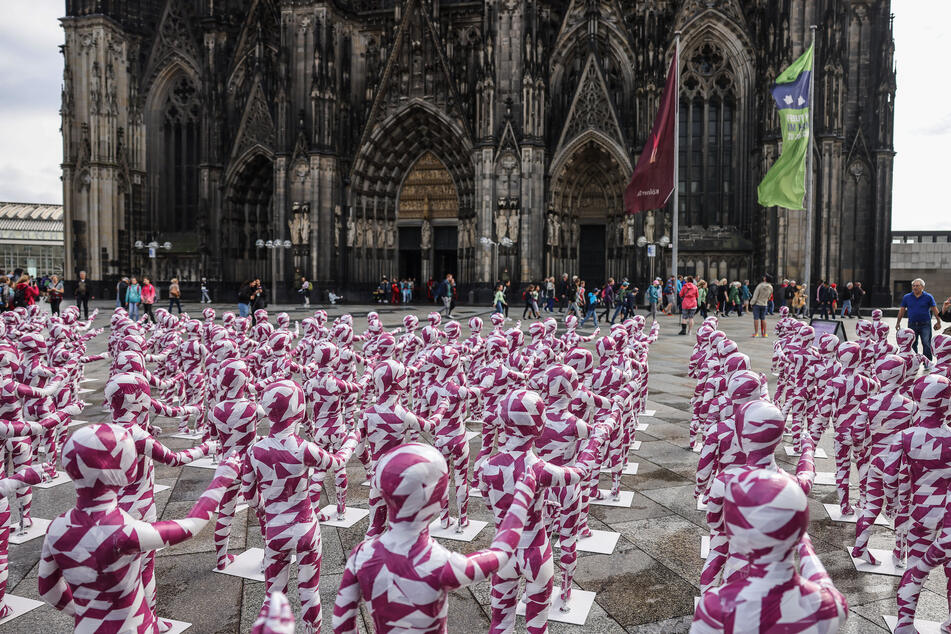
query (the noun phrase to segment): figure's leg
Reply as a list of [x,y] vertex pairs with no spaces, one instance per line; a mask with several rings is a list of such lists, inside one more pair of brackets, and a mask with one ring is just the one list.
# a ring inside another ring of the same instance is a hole
[[320,529],[315,522],[306,535],[299,540],[297,548],[298,564],[298,588],[302,609],[301,619],[304,633],[319,633],[321,629],[321,606],[319,588],[321,561],[321,548]]
[[558,533],[560,541],[560,565],[562,569],[561,590],[561,599],[565,604],[571,597],[571,585],[577,565],[577,541],[579,537],[579,522],[581,510],[581,491],[578,485],[560,488],[558,498],[560,510]]
[[729,541],[726,535],[721,533],[711,533],[709,551],[702,570],[700,578],[701,590],[701,595],[709,589],[718,585],[718,580],[721,572],[728,558],[729,552]]
[[525,553],[526,557],[523,568],[526,581],[525,593],[526,597],[526,631],[530,634],[545,634],[548,630],[548,614],[550,606],[554,573],[554,566],[550,542],[546,541],[544,549],[533,548]]
[[11,610],[5,603],[5,595],[8,579],[8,552],[11,514],[9,507],[9,501],[5,498],[0,498],[0,619],[8,615]]
[[225,490],[220,505],[214,531],[214,538],[216,553],[216,570],[222,570],[234,560],[234,555],[228,554],[229,542],[237,499],[240,488],[239,483],[235,482]]
[[459,516],[456,532],[460,532],[469,525],[468,514],[468,503],[470,491],[468,472],[469,454],[468,444],[463,437],[453,450],[453,459],[451,463],[453,469],[456,499]]
[[[23,439],[18,439],[13,441],[12,452],[13,472],[15,473],[32,464],[32,459],[33,449],[29,440]],[[18,489],[16,495],[17,503],[20,515],[20,524],[22,529],[29,528],[32,524],[31,510],[32,502],[32,488],[28,486]]]
[[277,591],[287,594],[291,553],[289,548],[288,540],[284,539],[265,540],[263,565],[264,571],[266,598]]
[[[951,532],[945,528],[936,542],[930,546],[924,556],[908,566],[902,577],[897,593],[898,619],[894,633],[899,634],[918,634],[913,624],[917,605],[922,586],[931,570],[938,565],[944,565],[946,573],[951,574],[951,553],[948,548],[951,544]],[[949,605],[951,605],[951,576],[949,576],[949,587],[948,591]]]
[[854,511],[850,504],[850,488],[849,484],[851,467],[851,439],[849,434],[836,433],[835,440],[836,484],[840,507],[840,509],[843,515],[851,515]]
[[[516,611],[518,596],[520,571],[517,563],[514,559],[492,576],[491,585],[491,609],[492,613],[489,634],[507,634],[515,631]],[[517,551],[514,557],[518,558],[519,552]]]
[[881,458],[876,457],[871,468],[872,472],[869,476],[865,503],[861,506],[861,514],[856,521],[856,540],[852,552],[853,556],[873,564],[878,564],[877,560],[868,552],[868,544],[871,527],[883,508],[884,500],[884,490],[881,469],[883,465]]
[[368,502],[370,513],[370,525],[366,534],[367,538],[376,536],[383,532],[386,524],[387,512],[385,503],[379,490],[373,486],[372,473],[371,476],[371,484]]
[[337,509],[337,520],[343,520],[345,515],[346,499],[347,495],[348,479],[346,465],[344,465],[334,471],[334,480]]

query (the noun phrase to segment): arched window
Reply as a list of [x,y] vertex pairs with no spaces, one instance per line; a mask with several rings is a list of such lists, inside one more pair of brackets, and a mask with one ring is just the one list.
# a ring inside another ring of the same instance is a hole
[[685,225],[703,226],[736,224],[734,193],[735,165],[734,140],[737,113],[733,71],[723,52],[715,43],[706,42],[686,56],[682,75],[680,105],[679,199],[681,220]]
[[161,145],[156,155],[159,178],[156,192],[158,204],[158,231],[181,232],[195,230],[199,206],[199,187],[198,180],[200,139],[199,128],[201,111],[196,86],[186,74],[181,73],[170,81],[164,100],[160,101],[160,128],[158,139]]

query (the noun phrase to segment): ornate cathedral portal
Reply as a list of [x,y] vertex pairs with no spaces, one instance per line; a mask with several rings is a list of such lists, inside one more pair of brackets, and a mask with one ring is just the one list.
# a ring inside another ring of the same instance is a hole
[[[887,294],[895,81],[889,0],[749,0],[509,0],[497,3],[424,0],[219,0],[145,0],[137,3],[70,0],[66,3],[62,118],[67,277],[85,268],[92,279],[107,280],[142,269],[146,256],[132,247],[139,240],[172,241],[174,248],[160,254],[159,277],[210,278],[227,287],[251,276],[275,277],[279,294],[305,274],[318,286],[364,299],[382,275],[426,279],[454,272],[461,288],[486,291],[498,277],[520,284],[567,272],[599,287],[608,275],[646,284],[650,261],[637,239],[671,236],[671,205],[634,218],[624,217],[622,195],[658,109],[676,33],[681,31],[679,271],[704,277],[753,278],[765,272],[797,279],[804,269],[804,212],[758,207],[755,187],[779,152],[778,118],[769,90],[778,73],[809,46],[809,25],[818,23],[814,105],[815,169],[813,270],[818,278],[862,283]],[[272,258],[255,246],[256,239],[291,241]],[[654,261],[657,276],[670,272],[670,249]]]

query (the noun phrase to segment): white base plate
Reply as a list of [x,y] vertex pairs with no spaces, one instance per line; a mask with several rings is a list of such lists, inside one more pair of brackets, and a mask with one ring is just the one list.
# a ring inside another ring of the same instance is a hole
[[[164,634],[179,634],[190,628],[192,624],[188,622],[184,622],[171,619],[162,619],[172,624],[172,627]],[[157,617],[161,619],[163,617]]]
[[470,487],[469,497],[473,497],[482,498],[483,496],[480,490],[474,487]]
[[464,528],[462,532],[457,532],[457,519],[450,518],[452,522],[449,528],[443,529],[438,519],[431,523],[429,527],[431,536],[441,538],[457,541],[470,542],[489,524],[487,522],[469,519],[469,526]]
[[[552,591],[550,608],[548,614],[549,621],[562,622],[577,625],[584,625],[595,599],[595,592],[572,589],[571,597],[568,603],[569,611],[561,611],[562,603],[557,583]],[[525,616],[525,604],[520,600],[515,611],[517,615]]]
[[[929,621],[921,619],[914,619],[914,627],[919,634],[940,634],[941,623],[933,621]],[[898,617],[893,615],[881,615],[890,632],[894,632],[898,621]]]
[[28,598],[14,595],[7,593],[4,599],[5,603],[11,610],[7,616],[0,620],[0,625],[13,620],[31,611],[44,604],[43,602]]
[[[624,467],[621,472],[622,475],[636,475],[639,467],[639,463],[629,463]],[[600,473],[605,474],[609,474],[611,473],[610,469],[605,469],[601,468]]]
[[691,450],[695,453],[699,453],[698,454],[702,452],[702,446],[700,445],[694,445],[693,449]]
[[67,426],[67,428],[71,428],[80,426],[88,423],[91,421],[84,419],[72,419],[70,423]]
[[233,562],[223,570],[214,570],[214,572],[261,582],[265,581],[262,569],[262,563],[265,551],[261,548],[251,548],[236,556]]
[[656,415],[656,409],[645,409],[643,413],[641,414],[644,416],[651,417],[655,417]]
[[710,546],[710,535],[701,536],[700,556],[702,560],[706,560],[709,554]]
[[479,432],[473,431],[467,431],[465,434],[465,441],[468,442],[475,438],[479,437]]
[[836,486],[835,472],[816,472],[814,481],[814,485],[825,486]]
[[649,425],[648,423],[638,423],[635,427],[635,431],[645,431],[648,429]]
[[[832,521],[840,522],[853,523],[857,523],[858,514],[843,516],[840,508],[838,504],[823,504],[826,511]],[[883,526],[890,526],[890,522],[882,516],[878,516],[873,524]]]
[[698,511],[706,511],[707,509],[707,504],[702,501],[702,498],[698,498],[697,501],[697,505],[696,507]]
[[212,457],[203,457],[186,464],[185,466],[206,469],[212,470],[216,470],[220,463],[214,463]]
[[851,555],[851,549],[849,549],[849,555],[856,570],[860,572],[901,577],[904,573],[907,567],[898,566],[890,550],[874,549],[869,548],[869,553],[879,562],[876,566],[856,558]]
[[169,435],[170,438],[184,439],[189,440],[200,440],[201,436],[200,434],[186,433],[174,433]]
[[[592,530],[592,535],[588,537],[576,540],[576,550],[586,552],[602,554],[612,554],[619,540],[620,534],[615,532],[608,531]],[[552,546],[560,546],[560,540],[556,540]]]
[[35,485],[33,485],[37,488],[46,489],[52,488],[59,485],[67,483],[72,482],[71,478],[64,472],[58,472],[56,477],[51,480],[47,482]]
[[[827,459],[829,456],[823,448],[816,448],[814,452],[814,458],[819,459]],[[800,453],[795,452],[793,446],[784,446],[784,450],[787,456],[792,457],[798,457]]]
[[630,451],[635,451],[639,450],[642,444],[642,441],[633,441],[630,447]]
[[22,533],[20,533],[18,524],[11,525],[9,540],[10,544],[21,544],[37,538],[44,537],[52,520],[37,518],[33,518],[33,522],[32,526]]
[[96,382],[97,380],[98,379],[87,377],[80,380],[80,383],[85,383]]
[[153,493],[159,493],[163,491],[167,490],[171,488],[169,485],[154,485],[153,489]]
[[95,390],[88,388],[81,388],[77,390],[78,395],[79,394],[93,393]]
[[321,512],[332,519],[320,522],[321,526],[331,526],[341,528],[350,528],[365,517],[369,515],[369,510],[352,507],[345,507],[345,515],[343,520],[336,520],[336,504],[329,504],[322,508]]
[[590,498],[590,504],[595,505],[617,507],[630,508],[632,505],[634,496],[634,492],[630,491],[621,491],[619,495],[620,499],[616,501],[612,499],[610,490],[606,489],[598,489],[602,496],[604,496],[603,499]]

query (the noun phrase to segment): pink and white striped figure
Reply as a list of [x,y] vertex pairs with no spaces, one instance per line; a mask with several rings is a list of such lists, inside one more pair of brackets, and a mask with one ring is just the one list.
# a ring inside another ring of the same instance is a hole
[[145,578],[148,561],[155,550],[179,543],[197,534],[213,516],[226,489],[236,478],[239,465],[237,457],[219,465],[211,483],[184,520],[142,521],[124,512],[119,501],[120,492],[140,478],[140,463],[136,443],[128,429],[115,425],[101,424],[78,429],[67,441],[62,458],[63,467],[75,483],[77,499],[75,507],[53,520],[44,540],[38,574],[39,593],[46,603],[74,618],[75,632],[134,632],[143,634],[168,630],[168,623],[157,618],[149,589],[154,580]]
[[[740,474],[759,469],[764,469],[776,472],[793,482],[807,495],[811,491],[815,475],[815,468],[811,438],[807,436],[804,441],[795,476],[788,474],[776,465],[774,454],[781,441],[786,421],[781,411],[766,400],[753,398],[735,407],[732,419],[724,419],[724,433],[733,425],[734,429],[729,449],[724,452],[720,472],[712,483],[707,501],[707,513],[706,520],[711,533],[710,550],[701,575],[701,591],[708,589],[720,583],[728,583],[745,570],[749,562],[743,553],[732,548],[725,529],[723,512],[725,492]],[[756,388],[749,382],[743,389],[741,377],[736,385],[738,396],[743,396],[742,390],[752,391]]]
[[861,465],[859,469],[860,507],[861,514],[856,521],[856,541],[851,554],[872,564],[878,563],[868,550],[868,543],[871,527],[878,515],[884,510],[887,516],[895,518],[895,535],[896,543],[893,553],[894,558],[900,562],[905,561],[908,514],[907,506],[898,500],[892,500],[886,505],[885,492],[886,480],[897,477],[897,465],[889,460],[891,443],[898,441],[901,432],[908,428],[911,423],[915,407],[913,402],[902,394],[906,366],[899,356],[887,355],[875,364],[875,374],[880,386],[880,391],[862,403],[854,424],[853,448],[861,455]]
[[[580,485],[595,466],[598,448],[607,430],[607,425],[598,425],[576,462],[569,466],[559,466],[540,459],[535,453],[534,446],[543,428],[544,401],[536,393],[525,390],[518,390],[506,395],[499,407],[505,438],[503,446],[480,466],[477,475],[480,488],[495,519],[496,529],[500,531],[518,490],[518,484],[524,472],[531,471],[540,489]],[[536,494],[529,508],[524,530],[512,561],[492,576],[491,591],[492,616],[490,634],[514,631],[520,579],[525,577],[526,628],[529,633],[538,634],[546,632],[554,574],[552,551],[544,520],[545,495]]]
[[483,321],[480,317],[474,316],[468,320],[468,326],[470,330],[470,336],[465,339],[463,343],[467,352],[470,356],[470,365],[467,373],[470,379],[474,379],[484,364],[486,338],[483,337],[482,332],[484,325]]
[[359,434],[354,431],[349,434],[340,451],[332,454],[298,436],[297,431],[307,412],[303,390],[293,381],[281,380],[268,385],[261,394],[260,404],[269,419],[269,434],[252,445],[248,455],[249,468],[244,471],[241,487],[252,506],[259,507],[263,516],[264,548],[264,572],[267,595],[277,592],[286,593],[292,554],[296,552],[298,559],[298,590],[302,606],[302,631],[308,633],[321,631],[321,611],[319,589],[321,554],[320,528],[309,493],[309,469],[326,470],[338,468],[349,460],[359,440]]
[[431,312],[427,317],[428,325],[423,328],[421,332],[421,336],[423,341],[426,346],[440,345],[445,338],[445,333],[439,327],[441,323],[441,315],[436,312]]
[[[901,433],[897,442],[892,444],[893,455],[889,462],[898,464],[898,477],[888,479],[885,497],[892,498],[903,494],[910,505],[910,521],[907,569],[899,586],[897,596],[899,621],[895,632],[914,632],[913,622],[921,587],[931,569],[942,564],[951,572],[951,560],[943,553],[942,533],[951,516],[947,498],[951,490],[951,426],[951,381],[941,375],[926,375],[916,380],[911,392],[917,407],[911,427]],[[930,549],[933,543],[937,547],[933,553]]]
[[[807,533],[809,515],[806,495],[793,479],[783,473],[769,469],[756,469],[735,477],[726,488],[723,511],[725,528],[731,549],[750,562],[747,570],[733,579],[704,593],[697,607],[691,629],[692,634],[720,632],[768,632],[779,631],[829,633],[837,632],[847,618],[848,606],[845,597],[836,589],[818,557]],[[799,572],[795,569],[797,553],[799,558]]]
[[251,634],[295,634],[296,624],[290,604],[285,594],[281,592],[273,592],[262,607],[257,618],[251,627]]
[[386,526],[387,509],[380,490],[372,485],[377,464],[388,451],[402,444],[407,433],[424,431],[433,435],[440,418],[449,406],[445,401],[433,413],[432,420],[419,416],[405,408],[401,402],[408,387],[408,373],[405,367],[395,360],[385,360],[374,368],[372,378],[378,400],[365,409],[358,427],[363,435],[363,450],[367,453],[366,464],[371,483],[368,505],[370,510],[370,526],[367,532],[368,537],[379,535]]
[[513,484],[504,517],[489,548],[466,555],[447,550],[431,537],[428,527],[440,512],[441,501],[448,490],[448,468],[440,453],[428,445],[409,443],[392,449],[380,459],[371,486],[379,490],[388,510],[388,527],[379,535],[365,540],[354,549],[348,559],[334,608],[334,632],[338,634],[355,634],[358,630],[359,603],[365,601],[376,632],[447,632],[448,592],[485,580],[508,563],[521,540],[533,501],[536,483],[532,470],[525,471]]
[[492,330],[489,335],[502,335],[504,324],[507,318],[501,313],[495,312],[490,315],[490,321],[492,325]]
[[586,343],[595,339],[600,334],[600,328],[596,327],[594,331],[589,335],[585,336],[578,334],[577,330],[578,324],[578,319],[576,315],[572,314],[567,314],[564,320],[566,330],[560,339],[564,352],[576,347],[582,343]]
[[415,315],[406,315],[403,319],[403,324],[405,332],[397,339],[397,345],[400,355],[399,360],[406,365],[412,365],[416,360],[418,355],[423,347],[423,340],[415,333],[418,329],[419,321]]
[[[351,395],[355,395],[366,389],[369,378],[368,373],[358,382],[345,381],[334,375],[339,358],[339,349],[330,341],[321,341],[315,346],[313,358],[318,372],[305,382],[303,388],[307,402],[308,412],[306,429],[316,444],[326,451],[335,453],[341,450],[353,423],[345,417],[345,402]],[[345,463],[333,469],[337,510],[337,519],[344,519],[348,479]],[[319,500],[325,475],[323,471],[315,470],[311,477],[311,497],[315,504]]]
[[927,364],[927,359],[920,353],[915,352],[912,347],[915,339],[915,334],[913,330],[905,328],[895,332],[897,347],[896,355],[903,359],[906,365],[906,379],[902,389],[909,395],[913,385],[917,377],[919,370],[923,364]]
[[951,336],[943,334],[938,334],[934,336],[932,346],[934,359],[933,372],[951,379]]
[[836,466],[836,485],[840,508],[843,515],[852,515],[854,510],[850,502],[850,477],[851,467],[854,461],[861,473],[865,461],[853,447],[854,430],[853,425],[861,405],[878,390],[876,382],[861,373],[862,361],[862,347],[856,342],[843,342],[838,346],[837,357],[841,370],[840,374],[824,384],[819,408],[821,415],[826,416],[832,421],[834,436],[834,447]]
[[[209,421],[216,430],[220,455],[227,457],[232,455],[245,456],[255,441],[258,421],[264,417],[264,411],[248,397],[247,392],[251,379],[249,370],[243,361],[235,359],[222,363],[215,377],[217,402],[209,415]],[[240,482],[235,482],[228,487],[222,498],[215,526],[214,538],[216,553],[216,568],[221,571],[235,559],[228,553],[231,530],[235,512],[240,496]]]
[[814,368],[813,373],[815,386],[810,393],[811,400],[808,406],[808,432],[811,436],[814,446],[818,446],[822,435],[828,426],[830,416],[827,410],[828,404],[823,398],[823,387],[835,378],[841,375],[843,370],[838,358],[839,341],[837,335],[826,333],[819,337],[816,348],[818,353],[819,359]]
[[813,327],[801,325],[789,343],[790,365],[790,378],[789,388],[783,411],[787,415],[792,417],[791,429],[794,451],[801,451],[803,436],[808,435],[808,419],[810,412],[810,404],[815,400],[816,384],[816,374],[821,364],[821,358],[813,342],[815,337]]

